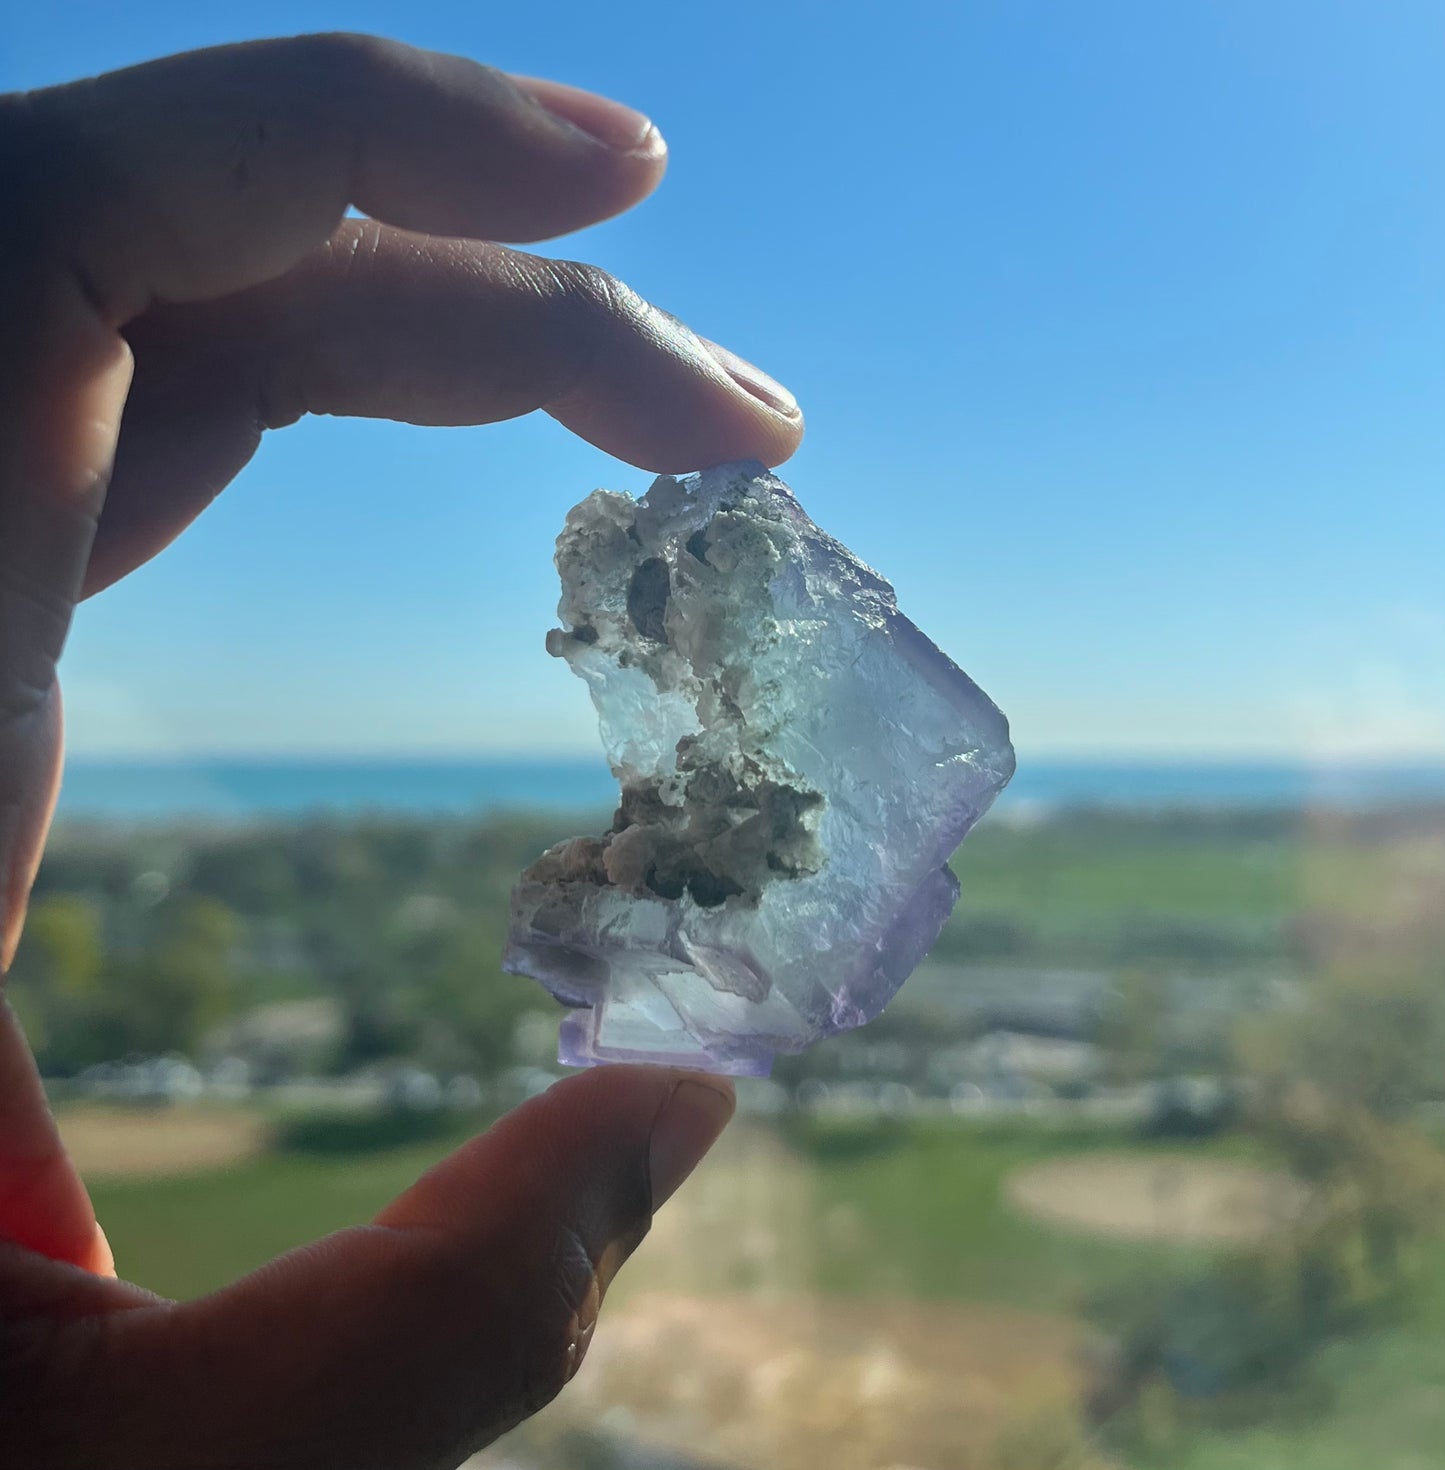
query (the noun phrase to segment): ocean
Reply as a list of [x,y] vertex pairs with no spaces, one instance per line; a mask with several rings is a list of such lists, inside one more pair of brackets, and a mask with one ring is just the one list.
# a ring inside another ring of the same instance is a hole
[[[189,818],[230,821],[308,813],[398,813],[455,816],[509,809],[599,811],[613,806],[617,788],[604,763],[599,760],[457,759],[204,759],[116,760],[76,757],[67,763],[60,803],[61,819],[170,820]],[[1311,765],[1302,763],[1021,760],[1018,773],[996,808],[1019,817],[1070,806],[1236,808],[1359,807],[1445,801],[1445,764]]]

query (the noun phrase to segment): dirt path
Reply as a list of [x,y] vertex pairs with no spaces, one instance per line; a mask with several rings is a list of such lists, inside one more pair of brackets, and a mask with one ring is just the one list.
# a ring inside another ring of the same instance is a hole
[[999,1307],[895,1301],[855,1302],[770,1294],[711,1298],[654,1293],[633,1297],[599,1332],[583,1371],[536,1434],[565,1433],[566,1424],[601,1425],[622,1439],[737,1470],[882,1470],[900,1466],[979,1470],[993,1463],[992,1450],[1000,1431],[1018,1421],[1021,1404],[1033,1412],[1078,1401],[1081,1377],[1080,1330],[1066,1318]]
[[198,1109],[125,1108],[79,1104],[61,1109],[57,1114],[61,1133],[84,1178],[153,1177],[216,1168],[254,1156],[264,1148],[267,1128],[260,1118],[239,1109]]
[[1241,1243],[1260,1239],[1291,1221],[1299,1212],[1304,1198],[1301,1188],[1285,1174],[1237,1161],[1102,1152],[1040,1163],[1016,1172],[1006,1185],[1007,1200],[1022,1213],[1049,1223],[1126,1239],[1197,1243]]
[[774,1292],[795,1290],[811,1273],[812,1239],[819,1223],[811,1169],[801,1164],[773,1130],[740,1120],[723,1135],[702,1168],[656,1218],[644,1250],[623,1277],[624,1290],[691,1294],[736,1291]]

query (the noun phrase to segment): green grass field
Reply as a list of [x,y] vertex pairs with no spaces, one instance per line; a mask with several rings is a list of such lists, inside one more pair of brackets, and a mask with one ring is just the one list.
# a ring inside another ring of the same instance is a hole
[[1128,909],[1203,919],[1276,920],[1298,909],[1308,889],[1305,847],[1296,836],[1274,833],[1253,838],[1228,830],[1211,839],[1196,827],[1175,833],[1158,824],[1125,823],[1103,835],[1097,824],[1079,821],[1032,829],[990,824],[979,829],[953,859],[967,907],[1089,923]]
[[286,1250],[346,1226],[364,1222],[453,1146],[449,1140],[355,1156],[318,1157],[305,1155],[265,1156],[222,1170],[153,1180],[104,1180],[92,1185],[91,1193],[123,1275],[150,1289],[175,1298],[206,1293]]
[[[963,896],[937,952],[940,959],[953,953],[1045,958],[1063,963],[1132,962],[1153,957],[1245,962],[1289,958],[1295,949],[1294,931],[1302,918],[1319,913],[1376,923],[1399,910],[1402,896],[1439,889],[1439,840],[1402,833],[1371,833],[1328,821],[1206,818],[1141,820],[1101,813],[1081,813],[1035,828],[985,824],[955,855]],[[1002,924],[1014,932],[1006,949],[992,949],[985,934]]]
[[[1017,1169],[1070,1153],[1139,1148],[1131,1136],[1111,1130],[1052,1131],[1029,1127],[971,1128],[945,1122],[904,1128],[811,1126],[797,1140],[815,1175],[819,1213],[825,1220],[836,1211],[850,1212],[860,1227],[849,1241],[823,1239],[816,1263],[816,1286],[827,1293],[904,1295],[926,1300],[976,1300],[1072,1313],[1089,1291],[1138,1265],[1140,1246],[1048,1229],[1013,1212],[1002,1195],[1005,1180]],[[1190,1250],[1144,1247],[1160,1265],[1194,1258]],[[1234,1146],[1212,1144],[1213,1152]]]

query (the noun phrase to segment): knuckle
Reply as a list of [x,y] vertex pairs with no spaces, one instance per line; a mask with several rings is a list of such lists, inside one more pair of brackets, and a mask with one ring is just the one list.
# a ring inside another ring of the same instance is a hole
[[632,294],[621,282],[604,270],[587,262],[568,260],[559,260],[546,263],[558,300],[569,310],[603,319],[611,319],[624,314]]
[[576,1232],[562,1228],[548,1250],[546,1233],[499,1240],[487,1251],[428,1239],[422,1248],[404,1233],[393,1237],[387,1276],[397,1299],[408,1304],[408,1320],[419,1325],[441,1319],[451,1324],[433,1346],[439,1355],[434,1376],[451,1379],[455,1386],[454,1406],[471,1437],[480,1429],[492,1433],[532,1415],[555,1398],[575,1373],[586,1350],[601,1299],[601,1283],[593,1263]]
[[0,567],[0,725],[16,724],[30,717],[52,697],[58,660],[70,619],[69,602],[63,604],[48,591],[28,580],[12,581],[5,578]]
[[302,381],[287,366],[279,362],[269,364],[258,377],[255,388],[254,416],[256,430],[263,432],[289,427],[307,415],[309,408],[308,398]]
[[51,681],[40,682],[26,677],[11,677],[0,681],[0,731],[25,724],[45,706],[50,696],[53,685]]
[[[0,536],[0,713],[11,718],[28,714],[49,695],[72,618],[76,594],[95,531],[96,511],[73,505],[60,514],[42,511],[38,530],[21,515],[2,528],[11,534]],[[64,550],[58,561],[52,557],[37,567],[36,545],[47,551],[59,546]]]
[[366,32],[334,31],[302,36],[287,44],[294,46],[322,76],[330,79],[339,95],[366,98],[366,88],[388,81],[409,80],[424,82],[437,79],[437,72],[464,68],[467,85],[475,94],[500,98],[517,91],[502,71],[475,61],[437,55],[396,40]]
[[307,120],[310,126],[337,126],[355,147],[354,136],[363,127],[365,110],[375,107],[378,91],[404,67],[407,46],[373,34],[340,30],[308,34],[267,44],[270,54],[264,56],[263,85],[269,92],[278,80],[284,93],[289,82],[301,82],[313,109]]
[[365,32],[333,31],[317,33],[297,38],[291,44],[325,70],[345,79],[393,67],[407,49],[399,43]]
[[554,1251],[544,1275],[526,1308],[530,1321],[522,1397],[525,1413],[532,1414],[554,1399],[578,1371],[591,1338],[601,1306],[603,1287],[592,1259],[576,1232],[567,1226],[559,1231]]
[[642,309],[635,294],[615,277],[590,263],[568,260],[542,261],[544,277],[537,287],[546,300],[546,313],[552,317],[552,329],[559,341],[557,361],[565,366],[548,401],[551,407],[563,402],[593,377],[608,355],[610,345],[626,338]]
[[466,78],[472,87],[487,91],[516,94],[516,89],[501,70],[473,60],[438,54],[386,37],[366,32],[332,31],[299,38],[299,44],[310,48],[321,61],[349,80],[359,75],[369,79],[408,77],[426,79],[441,70],[465,69]]

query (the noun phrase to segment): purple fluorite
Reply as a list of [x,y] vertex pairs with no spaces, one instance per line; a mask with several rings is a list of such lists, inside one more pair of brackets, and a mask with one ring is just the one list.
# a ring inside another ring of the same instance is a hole
[[891,586],[810,521],[784,483],[757,464],[742,463],[655,482],[643,500],[599,490],[571,511],[557,545],[563,628],[549,635],[548,647],[588,683],[622,799],[610,833],[560,843],[523,874],[515,888],[505,968],[537,978],[572,1010],[561,1025],[561,1059],[572,1066],[627,1059],[741,1074],[766,1074],[773,1058],[875,1017],[934,942],[959,892],[947,859],[1015,769],[1006,720],[984,693],[898,610]]

